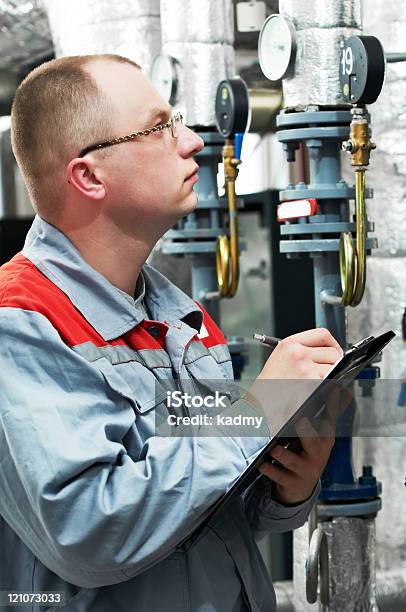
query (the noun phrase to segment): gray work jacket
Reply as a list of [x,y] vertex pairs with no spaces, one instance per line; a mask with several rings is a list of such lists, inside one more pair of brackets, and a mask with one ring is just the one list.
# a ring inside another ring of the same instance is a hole
[[[65,235],[37,216],[28,234],[24,249],[0,270],[0,591],[63,592],[66,602],[62,607],[38,603],[10,608],[17,611],[133,612],[273,612],[276,608],[273,588],[255,541],[255,536],[267,530],[279,532],[302,526],[318,494],[318,488],[309,501],[288,509],[272,500],[271,481],[262,476],[217,517],[196,541],[187,542],[215,501],[221,497],[270,437],[266,426],[254,437],[219,431],[221,435],[156,436],[155,413],[163,404],[168,388],[180,389],[189,381],[199,388],[207,380],[223,382],[232,380],[231,360],[223,335],[204,310],[149,265],[144,265],[145,309],[136,299],[133,303],[88,264]],[[245,401],[244,411],[254,414],[253,408]]]

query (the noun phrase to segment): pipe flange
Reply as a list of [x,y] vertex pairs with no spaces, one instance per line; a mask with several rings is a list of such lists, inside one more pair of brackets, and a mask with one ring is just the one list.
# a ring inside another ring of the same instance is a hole
[[325,519],[345,516],[350,517],[367,516],[376,515],[382,506],[382,501],[380,497],[376,499],[367,501],[344,504],[318,504],[317,506],[318,518],[323,518]]

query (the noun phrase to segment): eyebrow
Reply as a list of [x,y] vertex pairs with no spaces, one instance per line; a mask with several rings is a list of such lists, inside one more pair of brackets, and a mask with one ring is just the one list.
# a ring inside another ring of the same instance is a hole
[[151,110],[145,123],[148,127],[154,123],[159,120],[165,122],[169,120],[172,112],[172,110],[170,107],[166,108],[162,108],[156,107]]

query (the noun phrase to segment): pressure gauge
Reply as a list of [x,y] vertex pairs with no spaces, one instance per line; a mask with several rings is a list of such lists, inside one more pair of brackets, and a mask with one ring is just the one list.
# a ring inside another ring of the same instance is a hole
[[278,14],[274,14],[269,16],[264,23],[259,36],[259,46],[258,48],[259,60],[262,71],[269,80],[275,81],[292,76],[297,53],[296,33],[293,25],[290,20]]
[[345,44],[342,51],[340,65],[340,81],[342,94],[344,99],[347,103],[363,105],[374,103],[380,94],[383,86],[386,68],[386,62],[384,50],[380,41],[375,36],[353,36],[346,40]]
[[282,107],[282,92],[280,88],[248,89],[244,80],[238,77],[221,81],[217,89],[215,107],[217,126],[219,131],[226,139],[237,133],[264,133],[275,130],[275,118]]
[[172,105],[176,103],[177,92],[178,88],[177,61],[171,56],[164,54],[159,54],[153,61],[150,72],[152,84],[153,84],[165,101]]
[[239,78],[234,78],[220,82],[217,91],[215,105],[216,118],[218,130],[223,136],[227,138],[237,133],[245,133],[249,118],[249,100],[247,87],[243,79]]

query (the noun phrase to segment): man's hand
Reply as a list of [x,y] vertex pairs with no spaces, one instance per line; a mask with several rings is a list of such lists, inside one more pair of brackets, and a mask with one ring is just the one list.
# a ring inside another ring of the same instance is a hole
[[[275,500],[284,504],[296,504],[304,501],[310,497],[329,458],[334,442],[334,437],[329,436],[319,437],[306,418],[302,420],[301,426],[308,429],[308,434],[301,434],[300,439],[303,449],[299,454],[278,445],[271,452],[272,458],[276,459],[284,467],[281,468],[268,462],[263,463],[258,470],[272,480],[277,494]],[[309,434],[312,429],[313,434]]]
[[299,421],[297,431],[303,450],[297,454],[279,445],[272,449],[271,456],[279,462],[283,467],[279,467],[268,462],[263,463],[258,470],[271,479],[275,485],[276,493],[275,500],[283,504],[297,504],[303,502],[311,496],[327,463],[335,441],[335,428],[337,419],[343,412],[353,398],[353,394],[348,390],[340,391],[338,387],[334,387],[330,393],[327,402],[326,415],[322,420],[318,431],[313,427],[308,419],[304,418]]
[[[323,328],[318,328],[295,334],[279,342],[250,390],[251,394],[264,406],[265,413],[269,412],[265,408],[269,403],[269,410],[275,411],[278,404],[288,403],[290,393],[295,381],[308,380],[303,390],[312,382],[315,388],[343,355],[341,347],[328,330]],[[260,471],[271,479],[275,484],[278,501],[287,504],[299,503],[310,497],[327,462],[335,440],[335,425],[341,404],[339,389],[331,394],[326,412],[327,417],[317,432],[307,419],[301,420],[297,433],[300,439],[303,449],[299,454],[276,445],[271,454],[284,468],[279,467],[266,462],[260,467]],[[291,380],[291,383],[279,392],[279,398],[272,398],[265,380]],[[275,427],[279,414],[267,415],[272,431],[278,431]]]
[[319,328],[302,332],[288,337],[280,341],[267,361],[257,380],[266,379],[310,379],[319,380],[325,377],[335,364],[343,355],[341,347],[328,330],[323,328]]

